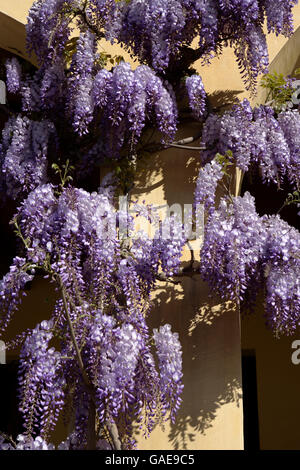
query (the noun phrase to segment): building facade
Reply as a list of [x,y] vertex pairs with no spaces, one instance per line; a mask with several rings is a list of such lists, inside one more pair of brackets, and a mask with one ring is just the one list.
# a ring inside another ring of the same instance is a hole
[[[157,428],[149,439],[145,440],[137,434],[139,449],[243,449],[244,445],[266,449],[300,449],[297,426],[300,413],[300,405],[297,399],[300,388],[300,367],[293,364],[291,360],[293,342],[298,336],[276,340],[264,325],[262,305],[252,317],[244,317],[231,302],[223,303],[216,297],[210,298],[207,285],[196,276],[182,278],[179,285],[171,286],[161,282],[154,295],[153,327],[166,322],[171,323],[174,331],[178,331],[183,348],[184,384],[183,403],[175,424],[166,423],[165,429]],[[197,151],[187,151],[179,149],[171,149],[152,155],[147,165],[140,170],[133,194],[138,199],[157,206],[192,204],[195,180],[199,166]],[[210,66],[202,67],[200,62],[195,63],[213,103],[232,102],[234,98],[250,98],[253,104],[263,102],[265,97],[263,91],[259,89],[255,99],[247,96],[232,51],[226,47],[222,56],[213,60]],[[27,12],[33,2],[29,0],[0,0],[0,57],[2,61],[11,54],[16,55],[35,64],[34,58],[27,57],[25,46],[25,27]],[[25,328],[32,327],[47,316],[54,303],[55,293],[45,279],[35,281],[7,333],[6,341]],[[295,19],[295,35],[289,40],[271,34],[268,38],[271,69],[286,74],[292,73],[299,66],[300,24],[300,5],[294,9]],[[181,127],[178,132],[178,139],[199,134],[198,123],[191,123]],[[120,53],[130,62],[129,56],[118,47],[105,43],[106,52]],[[240,175],[236,174],[233,191],[237,196],[241,189]],[[59,441],[66,431],[60,423],[55,439]],[[6,358],[8,363],[17,358],[17,351],[11,351]],[[182,261],[189,261],[190,247],[186,246]],[[193,244],[195,256],[199,256],[199,244]],[[243,408],[243,391],[247,408],[244,415]],[[244,371],[242,378],[242,362]]]

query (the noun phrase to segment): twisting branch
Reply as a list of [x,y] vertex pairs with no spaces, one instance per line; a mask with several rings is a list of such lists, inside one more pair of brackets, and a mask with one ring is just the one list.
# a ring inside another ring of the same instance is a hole
[[181,282],[182,281],[173,279],[175,277],[191,277],[195,275],[199,274],[199,268],[190,266],[179,269],[177,272],[173,274],[172,278],[167,276],[163,273],[160,273],[156,275],[156,279],[160,281],[167,282],[177,285],[181,283]]
[[80,8],[75,10],[74,9],[74,14],[80,16],[81,18],[88,27],[89,28],[91,29],[98,38],[98,39],[102,39],[105,37],[104,33],[101,33],[96,26],[89,21],[86,10],[88,2],[85,2],[84,6],[81,10]]
[[193,136],[185,138],[175,142],[168,144],[168,147],[172,147],[185,149],[192,150],[205,150],[206,148],[206,146],[205,145],[192,147],[191,146],[187,146],[186,144],[191,143],[200,138],[201,138],[202,134],[200,134],[198,135],[193,137]]
[[0,436],[1,436],[9,442],[11,443],[11,444],[14,448],[15,449],[17,448],[17,444],[16,443],[13,439],[12,437],[1,431],[0,432]]
[[172,147],[184,149],[191,150],[205,150],[206,148],[205,146],[197,147],[188,146],[176,144],[172,143],[173,144],[169,144],[168,147]]
[[90,449],[96,449],[96,444],[97,438],[95,426],[96,424],[96,411],[95,404],[93,399],[91,399],[90,402],[88,414],[87,435],[87,448]]
[[189,146],[185,144],[191,143],[197,140],[201,137],[202,133],[198,135],[193,137],[193,136],[182,139],[165,145],[160,143],[155,144],[147,144],[142,147],[142,150],[150,152],[153,152],[165,150],[169,148],[177,148],[191,150],[195,150],[202,151],[200,150],[205,150],[208,148],[204,145],[200,146]]
[[195,136],[186,137],[186,138],[173,142],[173,144],[184,145],[188,143],[191,143],[198,139],[202,137],[202,133],[199,134]]
[[113,422],[108,421],[106,424],[106,427],[112,440],[115,450],[121,450],[122,448],[121,441],[120,441],[118,429],[115,423]]
[[157,274],[156,277],[157,280],[171,283],[177,285],[181,283],[181,281],[173,279],[175,277],[191,277],[194,275],[199,274],[199,269],[198,262],[196,265],[194,254],[194,250],[190,247],[191,258],[187,266],[180,268],[177,272],[173,274],[172,278],[167,276],[166,274],[162,273]]
[[70,315],[65,293],[65,289],[60,278],[59,277],[63,301],[65,311],[67,319],[68,325],[69,326],[72,340],[75,350],[78,363],[80,369],[83,377],[83,379],[86,385],[90,391],[93,391],[93,388],[90,382],[86,372],[84,366],[81,355],[75,335],[75,334],[72,322]]
[[[68,325],[69,326],[72,340],[74,346],[79,367],[82,374],[83,379],[90,393],[91,397],[91,401],[95,410],[95,393],[94,388],[92,384],[89,379],[84,367],[81,354],[75,335],[74,329],[70,315],[64,286],[60,277],[59,276],[59,281],[62,294],[64,307],[66,314]],[[109,421],[105,424],[112,440],[113,444],[115,450],[121,450],[122,448],[121,442],[119,436],[118,428],[114,422]],[[91,407],[90,405],[89,416],[89,421],[92,421],[95,417],[95,413],[91,411]],[[91,444],[95,443],[95,436],[92,436],[89,432],[88,440]],[[94,420],[94,432],[95,430],[95,418]]]
[[156,275],[156,279],[159,281],[168,282],[176,285],[180,284],[180,281],[177,281],[175,280],[163,273],[160,273]]

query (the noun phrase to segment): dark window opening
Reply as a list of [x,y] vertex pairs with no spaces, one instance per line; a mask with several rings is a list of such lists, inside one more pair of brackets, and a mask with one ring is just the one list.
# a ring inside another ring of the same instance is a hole
[[255,197],[255,203],[257,212],[261,217],[265,214],[274,215],[280,210],[279,215],[284,220],[290,225],[298,229],[299,229],[299,217],[298,215],[299,209],[295,203],[282,208],[283,205],[289,193],[293,193],[296,189],[286,180],[281,183],[280,189],[272,182],[268,183],[262,181],[258,167],[253,167],[244,175],[241,192],[242,196],[247,190],[253,196]]
[[260,450],[259,433],[258,403],[257,394],[256,360],[255,351],[254,350],[242,350],[242,372],[243,394],[244,431],[244,450]]
[[18,398],[17,394],[18,386],[17,374],[18,370],[18,361],[13,361],[7,364],[0,364],[0,369],[0,431],[15,439],[17,435],[22,433],[22,426],[21,415],[18,409]]

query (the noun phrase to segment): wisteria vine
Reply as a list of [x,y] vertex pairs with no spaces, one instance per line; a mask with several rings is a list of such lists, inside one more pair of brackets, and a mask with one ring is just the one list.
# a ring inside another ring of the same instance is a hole
[[[292,9],[297,0],[150,0],[36,0],[30,9],[26,28],[28,53],[36,53],[39,69],[25,69],[14,56],[6,62],[6,79],[8,95],[7,117],[0,142],[0,187],[3,201],[17,202],[12,222],[22,247],[14,258],[9,271],[0,282],[0,330],[2,335],[18,310],[27,283],[42,275],[55,285],[58,296],[51,316],[17,338],[11,345],[20,347],[19,394],[24,432],[16,437],[0,435],[1,450],[53,450],[52,435],[60,415],[74,424],[72,431],[57,449],[130,449],[136,447],[134,422],[147,438],[156,425],[170,418],[174,423],[180,406],[183,387],[182,352],[178,334],[167,324],[150,330],[151,300],[157,280],[172,281],[172,276],[184,273],[180,268],[181,255],[186,239],[181,222],[174,217],[159,223],[147,206],[132,204],[137,214],[155,227],[155,236],[151,239],[142,231],[136,232],[133,215],[116,207],[116,196],[130,188],[138,159],[144,157],[144,137],[150,128],[160,132],[160,149],[173,143],[181,116],[180,102],[185,100],[202,133],[202,167],[196,182],[195,205],[203,203],[207,216],[199,272],[215,291],[245,307],[252,307],[259,289],[265,290],[266,321],[277,334],[294,332],[300,323],[300,234],[277,215],[258,216],[254,198],[248,193],[234,198],[230,191],[230,167],[235,166],[244,172],[257,167],[264,182],[280,185],[286,180],[294,191],[287,202],[299,202],[300,148],[300,115],[298,109],[278,110],[266,105],[253,109],[246,100],[225,113],[209,113],[208,100],[201,77],[189,67],[200,58],[206,64],[227,45],[233,48],[247,88],[253,92],[259,75],[268,71],[268,54],[263,26],[266,19],[268,31],[289,36],[293,31]],[[119,57],[109,59],[98,47],[102,39],[121,44],[140,64],[134,68]],[[93,192],[86,180],[104,164],[113,170]],[[220,185],[225,193],[217,205],[216,193]]]
[[[141,254],[139,250],[140,238],[133,237],[134,225],[133,216],[128,221],[128,237],[133,239],[129,248],[122,237],[118,237],[118,220],[127,217],[127,213],[116,212],[107,194],[91,193],[69,186],[57,194],[58,189],[47,183],[32,191],[20,206],[13,221],[24,241],[25,257],[16,259],[11,271],[1,282],[2,312],[6,327],[18,307],[17,298],[25,283],[33,279],[39,269],[57,286],[61,296],[56,305],[52,319],[43,322],[24,338],[20,358],[20,372],[21,410],[24,416],[24,425],[28,436],[37,434],[46,441],[55,425],[66,396],[84,394],[87,386],[92,390],[99,424],[104,434],[108,425],[117,423],[120,437],[124,447],[133,445],[132,422],[134,418],[141,421],[149,416],[145,433],[149,434],[156,422],[171,412],[172,418],[179,405],[182,387],[181,378],[180,344],[176,335],[166,326],[153,333],[148,329],[147,320],[151,305],[150,295],[160,269],[170,275],[170,263],[166,266],[165,257],[172,261],[174,271],[179,264],[184,240],[183,232],[176,245],[172,240],[165,240],[161,229]],[[77,441],[73,435],[72,446],[83,448],[88,444],[87,423],[89,412],[88,407],[83,417],[81,409],[75,411],[75,425]],[[59,351],[49,346],[50,340],[56,337],[62,338]],[[167,339],[162,350],[159,341],[165,334]],[[158,355],[159,369],[155,367],[154,354]],[[153,349],[152,336],[157,344],[156,353]],[[170,370],[176,371],[176,376],[170,375]],[[160,412],[158,417],[155,412],[157,406]],[[79,407],[83,406],[81,399]]]
[[[208,60],[216,53],[222,44],[228,42],[233,47],[242,72],[247,75],[245,79],[249,86],[253,86],[259,73],[265,72],[268,65],[268,54],[265,35],[263,29],[264,20],[267,19],[268,31],[289,36],[293,31],[292,7],[298,2],[294,0],[281,1],[255,0],[228,1],[220,0],[199,1],[195,0],[171,0],[167,2],[160,0],[123,0],[119,1],[109,0],[54,0],[46,2],[38,0],[31,9],[27,26],[28,48],[36,53],[41,64],[50,61],[55,57],[63,54],[65,45],[75,23],[80,27],[88,26],[100,38],[104,37],[112,42],[117,41],[130,50],[138,59],[163,75],[168,69],[173,71],[185,65],[186,58],[192,62],[200,58]],[[198,37],[197,51],[193,51],[190,45]],[[183,58],[183,51],[189,53]]]

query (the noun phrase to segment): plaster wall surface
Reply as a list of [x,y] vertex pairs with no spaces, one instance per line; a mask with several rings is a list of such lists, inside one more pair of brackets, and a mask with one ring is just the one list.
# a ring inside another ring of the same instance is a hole
[[[182,406],[175,424],[166,423],[165,430],[157,428],[149,439],[145,440],[137,428],[137,435],[140,449],[243,449],[243,428],[241,366],[241,338],[239,313],[233,304],[221,302],[217,297],[210,298],[207,286],[196,277],[186,278],[176,287],[161,283],[157,289],[153,299],[154,307],[151,322],[153,327],[168,322],[172,324],[172,329],[179,332],[183,348],[184,383],[185,387]],[[137,198],[158,206],[175,203],[184,204],[192,204],[196,177],[199,169],[199,158],[195,152],[174,149],[150,156],[148,167],[141,169],[133,193]],[[248,96],[240,76],[233,52],[226,47],[221,57],[213,59],[209,67],[201,65],[200,60],[195,65],[202,77],[207,91],[221,97],[227,94],[241,98]],[[25,57],[25,32],[24,27],[28,10],[33,2],[29,0],[0,0],[0,47]],[[50,314],[55,294],[50,289],[45,281],[37,281],[33,285],[28,297],[24,300],[17,318],[13,322],[8,332],[8,337],[18,333],[22,326],[33,326]],[[293,47],[287,45],[288,39],[269,35],[268,42],[271,62],[279,67],[286,63],[286,70],[299,59],[293,49],[299,44],[298,31],[296,36],[289,41],[295,41]],[[195,124],[180,129],[177,138],[199,134]],[[116,54],[122,53],[127,61],[130,57],[118,47],[106,43],[102,46],[109,52]],[[300,5],[294,9],[296,29],[300,24]],[[278,52],[285,50],[284,45],[288,50],[277,63]],[[189,260],[189,247],[185,248],[183,260]],[[194,246],[196,256],[199,256],[200,244]],[[237,179],[235,192],[239,190],[239,184]],[[251,343],[250,337],[244,344]]]

